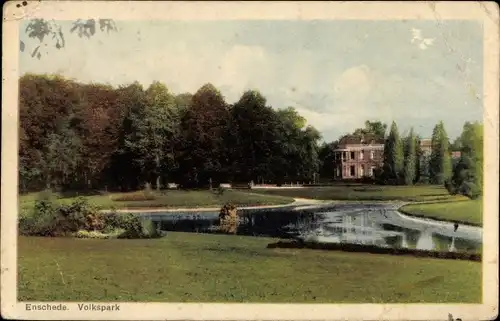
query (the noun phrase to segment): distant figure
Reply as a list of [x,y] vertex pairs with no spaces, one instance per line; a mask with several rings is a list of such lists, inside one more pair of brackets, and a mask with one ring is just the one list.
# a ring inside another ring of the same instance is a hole
[[459,224],[458,223],[454,223],[454,231],[456,232],[459,226]]

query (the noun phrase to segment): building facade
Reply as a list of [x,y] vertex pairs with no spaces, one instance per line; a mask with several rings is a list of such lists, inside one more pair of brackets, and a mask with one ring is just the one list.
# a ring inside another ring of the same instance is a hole
[[[373,178],[375,171],[383,165],[383,161],[384,141],[371,137],[360,137],[352,136],[345,136],[339,140],[338,148],[334,150],[334,179],[339,180],[359,179],[366,177]],[[423,139],[419,142],[422,153],[420,157],[421,175],[428,176],[428,163],[432,150],[431,139]],[[455,160],[460,158],[460,152],[451,152],[451,158]]]
[[375,170],[383,165],[383,156],[384,144],[383,140],[377,139],[372,137],[356,136],[345,136],[339,140],[338,148],[334,150],[334,179],[338,180],[353,179],[358,179],[366,177],[374,177]]

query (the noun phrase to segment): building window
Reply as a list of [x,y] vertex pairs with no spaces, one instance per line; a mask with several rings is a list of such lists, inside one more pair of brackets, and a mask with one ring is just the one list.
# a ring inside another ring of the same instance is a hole
[[346,152],[342,152],[342,160],[346,160],[347,156],[347,153]]
[[374,150],[370,151],[370,159],[373,160],[374,158],[374,151],[372,151]]
[[350,159],[353,160],[355,159],[355,152],[350,152]]
[[364,175],[364,167],[362,164],[359,169],[360,171],[360,176],[363,177]]
[[364,150],[361,150],[360,153],[360,160],[363,160],[364,158]]
[[355,166],[350,166],[350,176],[355,176]]
[[373,177],[374,175],[375,169],[376,168],[372,166],[370,169],[370,176]]

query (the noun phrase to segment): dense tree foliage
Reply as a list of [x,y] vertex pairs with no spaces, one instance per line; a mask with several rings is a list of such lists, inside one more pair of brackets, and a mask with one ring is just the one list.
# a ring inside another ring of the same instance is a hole
[[483,187],[483,125],[476,122],[475,123],[465,122],[461,136],[459,136],[461,157],[455,165],[453,169],[453,173],[450,181],[447,186],[451,193],[459,193],[474,198],[482,195]]
[[372,121],[368,120],[364,122],[366,123],[364,128],[359,128],[354,131],[353,135],[371,135],[377,138],[378,139],[384,139],[386,134],[387,128],[387,124],[383,123],[379,121]]
[[449,142],[447,134],[445,130],[443,122],[441,120],[435,127],[433,131],[432,138],[432,150],[430,158],[429,166],[430,182],[436,184],[444,184],[451,176],[452,166],[451,161],[451,157],[449,147]]
[[56,76],[26,75],[20,78],[20,189],[25,190],[39,190],[47,187],[61,189],[116,189],[127,190],[141,188],[147,183],[160,188],[170,181],[193,187],[226,182],[248,183],[248,182],[300,180],[312,181],[317,174],[320,165],[319,132],[311,126],[293,108],[275,109],[267,105],[265,98],[258,91],[246,91],[234,105],[228,105],[219,91],[211,84],[203,85],[194,95],[189,93],[173,94],[163,83],[153,82],[147,89],[137,82],[116,88],[99,84],[83,84]]
[[399,131],[396,123],[392,122],[389,134],[385,140],[384,148],[383,167],[382,169],[384,181],[391,184],[402,184],[404,177],[404,148],[402,139],[400,137]]
[[404,169],[404,183],[407,185],[413,185],[416,180],[418,157],[417,159],[416,137],[412,128],[409,134],[406,138],[405,148]]

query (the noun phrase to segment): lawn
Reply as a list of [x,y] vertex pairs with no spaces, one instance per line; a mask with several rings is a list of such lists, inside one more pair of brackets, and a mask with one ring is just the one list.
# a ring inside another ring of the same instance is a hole
[[236,236],[169,232],[163,239],[137,240],[113,240],[19,237],[18,296],[20,301],[32,300],[43,301],[139,301],[174,302],[246,302],[363,303],[404,303],[408,302],[457,303],[481,303],[481,263],[475,262],[356,253],[325,251],[281,249],[266,249],[267,245],[277,239]]
[[[148,192],[140,191],[128,193],[118,193],[94,195],[86,196],[90,203],[105,208],[149,208],[154,207],[177,208],[188,207],[186,208],[203,207],[218,207],[230,201],[237,206],[247,206],[270,205],[287,204],[293,202],[292,198],[288,197],[269,195],[258,195],[235,190],[227,190],[220,194],[214,191],[193,191],[173,190],[162,192]],[[40,194],[36,193],[25,194],[20,196],[20,204],[21,210],[28,211],[33,208],[35,201]],[[75,200],[75,197],[70,197],[58,196],[56,201],[60,203],[69,203]]]
[[267,195],[277,195],[289,197],[297,197],[324,200],[332,200],[387,201],[395,200],[402,201],[420,201],[443,200],[459,199],[462,197],[456,196],[451,196],[445,188],[441,186],[418,185],[416,186],[392,186],[370,185],[348,186],[339,185],[341,186],[316,187],[306,188],[271,189],[267,190],[261,189],[255,189],[251,192]]
[[442,220],[453,221],[481,226],[482,224],[482,199],[470,200],[454,202],[441,202],[433,203],[411,204],[401,207],[400,212],[411,215],[438,219]]

